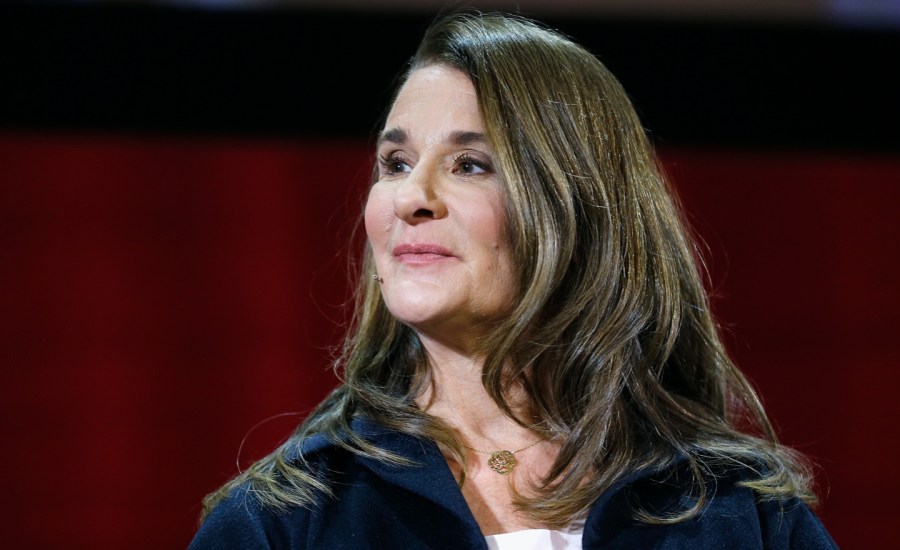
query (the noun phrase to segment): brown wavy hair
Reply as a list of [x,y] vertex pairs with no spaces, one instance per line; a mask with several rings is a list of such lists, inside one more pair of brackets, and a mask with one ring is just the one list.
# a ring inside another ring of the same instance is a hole
[[[809,470],[795,453],[779,444],[754,390],[727,355],[711,312],[697,250],[630,100],[615,77],[586,49],[534,22],[510,15],[461,13],[440,17],[428,30],[406,73],[437,63],[464,72],[474,84],[488,142],[505,184],[507,231],[518,273],[518,294],[510,312],[481,343],[484,387],[500,408],[516,422],[562,441],[560,454],[532,498],[515,495],[519,511],[546,525],[560,528],[585,511],[611,485],[636,469],[661,469],[683,460],[692,474],[693,506],[661,514],[635,509],[636,517],[651,523],[677,522],[697,515],[708,500],[715,473],[724,467],[747,466],[757,475],[743,482],[764,498],[798,497],[813,503]],[[303,440],[318,433],[350,451],[388,461],[404,462],[354,434],[349,422],[362,415],[390,428],[434,441],[465,470],[466,454],[458,434],[446,424],[413,405],[429,382],[429,364],[416,333],[390,315],[370,274],[376,271],[367,246],[358,279],[355,318],[336,364],[343,383],[306,419],[286,443],[204,500],[206,514],[237,485],[248,483],[265,506],[308,506],[330,487],[312,474],[298,451]],[[510,384],[521,384],[530,398],[537,423],[516,417],[505,398]]]

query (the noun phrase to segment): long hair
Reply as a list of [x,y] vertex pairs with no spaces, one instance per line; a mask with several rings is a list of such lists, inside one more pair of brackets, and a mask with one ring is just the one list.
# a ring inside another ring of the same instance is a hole
[[[634,470],[663,468],[684,460],[691,474],[693,506],[657,514],[636,508],[636,517],[651,523],[677,522],[697,515],[708,500],[715,471],[743,464],[759,474],[742,482],[764,498],[798,497],[813,502],[809,472],[799,457],[779,444],[753,388],[727,356],[710,310],[699,258],[673,193],[664,178],[637,115],[620,83],[592,54],[566,38],[531,21],[506,15],[462,13],[439,18],[427,31],[406,75],[426,65],[446,65],[464,73],[473,82],[487,139],[505,185],[507,230],[519,279],[512,311],[479,344],[484,359],[483,386],[502,411],[516,422],[562,441],[558,457],[531,497],[515,494],[518,509],[544,525],[562,527],[587,509],[605,490]],[[347,450],[387,461],[404,462],[353,433],[350,421],[363,415],[386,427],[431,440],[466,469],[466,453],[457,432],[413,405],[429,382],[429,363],[417,335],[390,314],[370,273],[375,269],[367,246],[358,282],[355,317],[336,364],[343,383],[313,412],[284,445],[204,500],[207,512],[237,484],[250,483],[261,502],[274,508],[309,505],[330,488],[312,473],[297,450],[304,438],[320,433]],[[525,389],[538,422],[517,418],[505,398],[512,383]]]

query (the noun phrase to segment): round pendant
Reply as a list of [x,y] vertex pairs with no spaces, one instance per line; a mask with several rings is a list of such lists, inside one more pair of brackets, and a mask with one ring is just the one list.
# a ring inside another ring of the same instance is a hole
[[517,464],[517,462],[512,452],[505,450],[493,452],[488,462],[489,467],[498,474],[505,475],[513,471],[513,470]]

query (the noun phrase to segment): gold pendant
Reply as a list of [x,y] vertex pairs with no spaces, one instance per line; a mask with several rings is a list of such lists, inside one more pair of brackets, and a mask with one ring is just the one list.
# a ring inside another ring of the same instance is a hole
[[498,474],[505,475],[513,471],[513,470],[517,464],[517,462],[512,452],[505,450],[493,452],[488,462],[489,467]]

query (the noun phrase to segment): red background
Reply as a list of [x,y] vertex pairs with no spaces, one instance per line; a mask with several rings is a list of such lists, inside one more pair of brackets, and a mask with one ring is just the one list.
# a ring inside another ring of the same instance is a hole
[[[74,134],[30,135],[0,134],[0,347],[4,377],[0,392],[3,445],[0,480],[6,492],[0,515],[6,547],[129,548],[183,547],[190,541],[201,498],[249,462],[274,447],[335,382],[328,368],[330,349],[339,339],[347,279],[347,241],[359,215],[369,168],[369,149],[364,141],[156,138]],[[839,544],[848,548],[900,547],[900,537],[893,525],[892,498],[900,489],[895,396],[898,389],[896,339],[899,301],[896,280],[900,160],[889,156],[669,148],[662,153],[697,230],[706,243],[719,311],[731,350],[758,388],[784,440],[811,456],[820,466],[821,515]]]

